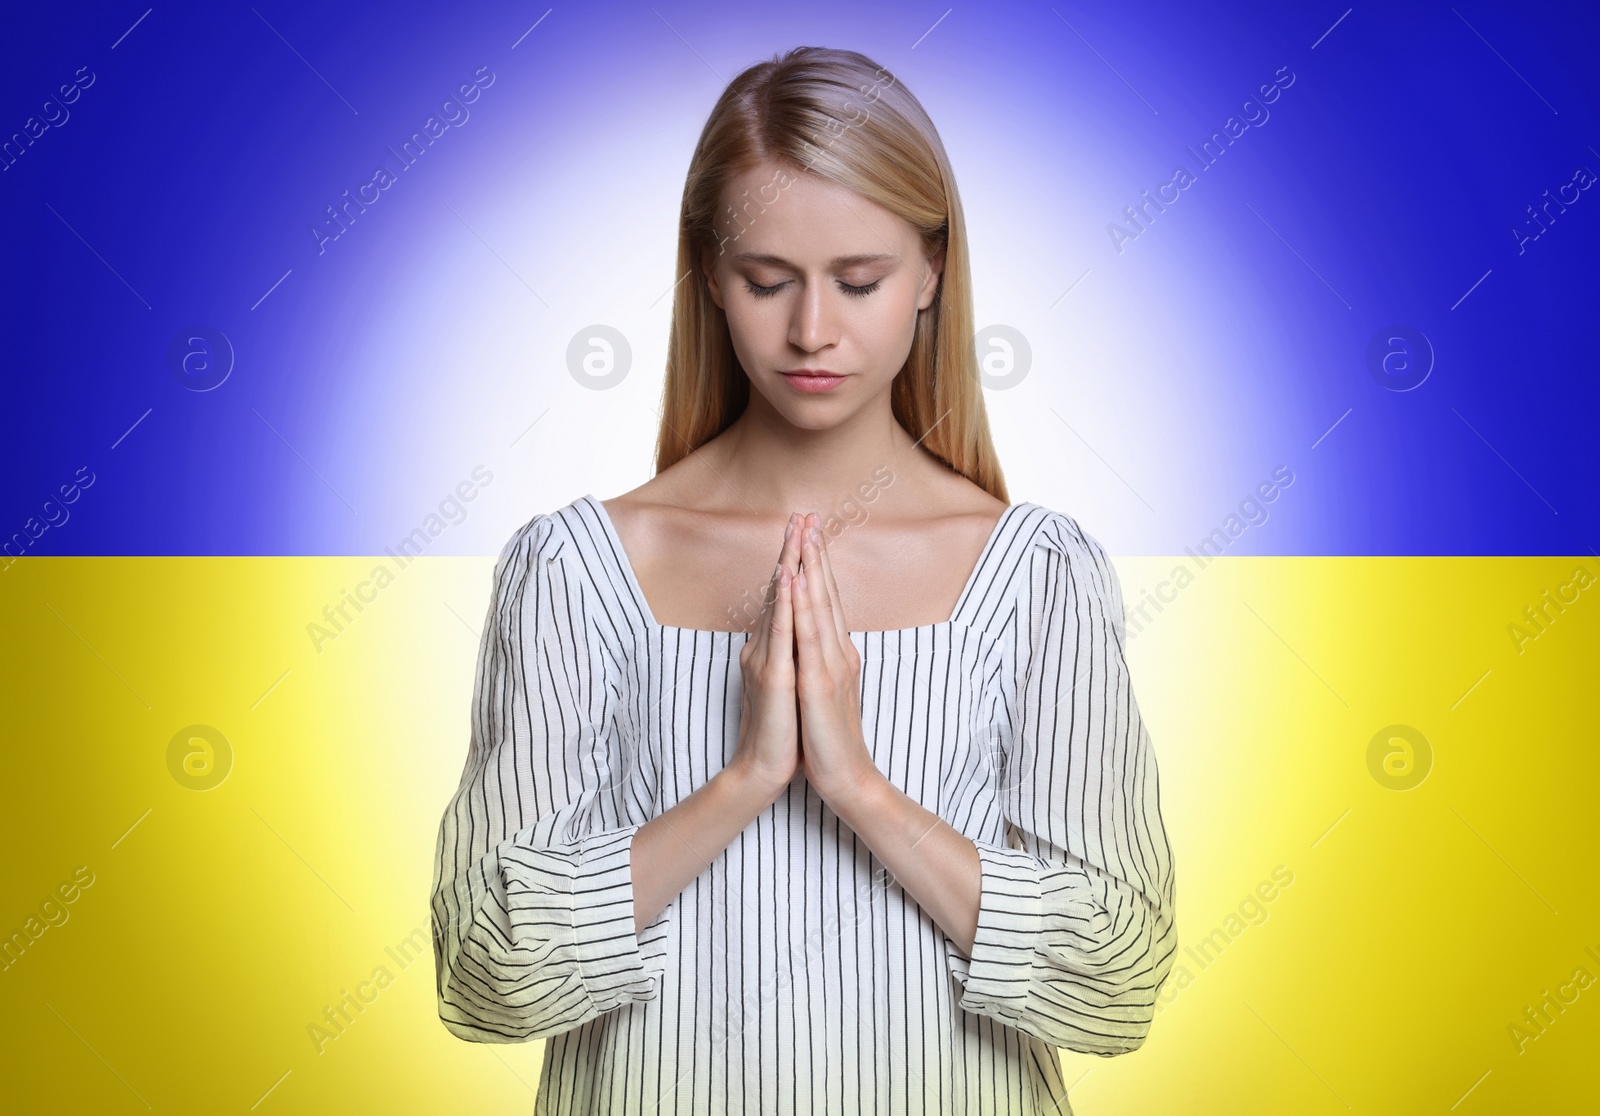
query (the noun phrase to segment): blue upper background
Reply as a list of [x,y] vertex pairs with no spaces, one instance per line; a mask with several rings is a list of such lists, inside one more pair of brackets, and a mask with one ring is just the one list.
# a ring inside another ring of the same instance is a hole
[[[4,462],[0,532],[15,554],[377,554],[438,513],[435,553],[493,554],[518,523],[586,492],[608,497],[649,477],[683,176],[706,111],[738,69],[799,43],[851,47],[876,58],[923,100],[951,151],[971,237],[979,323],[1026,337],[1032,360],[987,397],[1012,496],[1070,510],[1117,553],[1179,553],[1238,513],[1255,520],[1232,549],[1255,554],[1588,554],[1600,545],[1593,477],[1600,241],[1600,32],[1593,4],[1228,5],[1006,5],[956,9],[838,4],[756,15],[749,6],[602,4],[471,9],[269,2],[243,6],[10,6],[0,18],[8,63],[0,72],[0,207],[5,235]],[[571,374],[568,351],[602,326],[619,331],[631,348],[620,384],[600,391]],[[1257,486],[1285,467],[1296,479],[1267,508],[1248,503]],[[383,169],[388,185],[329,219]],[[221,359],[228,376],[210,390],[204,374]]]

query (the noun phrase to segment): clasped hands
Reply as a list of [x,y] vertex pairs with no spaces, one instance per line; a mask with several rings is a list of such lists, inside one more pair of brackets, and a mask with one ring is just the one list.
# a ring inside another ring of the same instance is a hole
[[860,707],[860,656],[851,639],[817,515],[792,515],[760,616],[739,654],[743,686],[741,725],[737,751],[730,767],[740,767],[776,795],[799,769],[821,796],[838,810],[852,797],[875,789],[885,778],[872,761],[865,742]]

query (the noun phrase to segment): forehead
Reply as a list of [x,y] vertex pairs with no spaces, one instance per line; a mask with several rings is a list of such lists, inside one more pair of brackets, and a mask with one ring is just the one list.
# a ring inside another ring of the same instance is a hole
[[851,190],[819,176],[775,163],[764,163],[731,178],[724,188],[717,221],[722,235],[736,237],[723,246],[728,254],[781,257],[792,262],[827,265],[847,257],[905,254],[916,245],[915,229],[901,218]]

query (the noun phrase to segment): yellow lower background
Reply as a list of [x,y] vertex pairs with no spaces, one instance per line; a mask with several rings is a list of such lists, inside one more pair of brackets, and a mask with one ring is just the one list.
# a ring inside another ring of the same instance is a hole
[[[437,824],[464,763],[475,658],[493,560],[422,557],[403,569],[320,651],[306,628],[381,561],[373,558],[23,558],[0,574],[4,656],[0,708],[5,737],[0,823],[8,856],[0,892],[0,937],[22,931],[29,946],[0,973],[0,1106],[6,1110],[123,1113],[531,1112],[543,1045],[482,1046],[453,1039],[436,1018],[427,901]],[[1592,584],[1519,648],[1507,630],[1595,559],[1583,558],[1218,558],[1144,624],[1131,617],[1129,653],[1138,699],[1158,752],[1165,819],[1175,851],[1180,952],[1147,1045],[1121,1058],[1062,1055],[1076,1113],[1571,1113],[1600,1111],[1600,874],[1597,869],[1600,584]],[[227,778],[209,791],[189,789],[168,765],[168,742],[191,724],[214,726],[233,750]],[[1391,789],[1368,762],[1373,735],[1396,723],[1419,731],[1433,752],[1425,780],[1409,790]],[[335,1040],[316,1043],[309,1028],[380,965],[394,978]],[[1142,557],[1116,561],[1130,612],[1179,560]],[[51,926],[40,909],[83,866],[94,876]],[[1293,881],[1257,907],[1248,901],[1277,868]],[[1540,1034],[1524,1014],[1566,988]]]

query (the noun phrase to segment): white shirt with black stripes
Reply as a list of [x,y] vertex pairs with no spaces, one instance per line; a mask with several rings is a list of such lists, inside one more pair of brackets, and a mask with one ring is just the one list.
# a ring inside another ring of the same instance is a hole
[[1173,857],[1161,818],[1156,760],[1127,672],[1121,589],[1104,549],[1069,516],[1028,502],[1009,506],[996,524],[949,620],[908,629],[849,633],[861,656],[862,727],[875,764],[894,785],[974,842],[983,873],[977,936],[970,958],[962,953],[801,775],[647,926],[636,934],[629,852],[635,830],[700,787],[735,755],[742,687],[737,652],[748,634],[658,625],[603,504],[591,494],[522,525],[500,553],[478,662],[466,768],[439,827],[431,900],[439,1015],[453,1035],[490,1044],[546,1040],[536,1114],[860,1113],[1070,1114],[1057,1048],[1110,1056],[1141,1046],[1176,948]]

